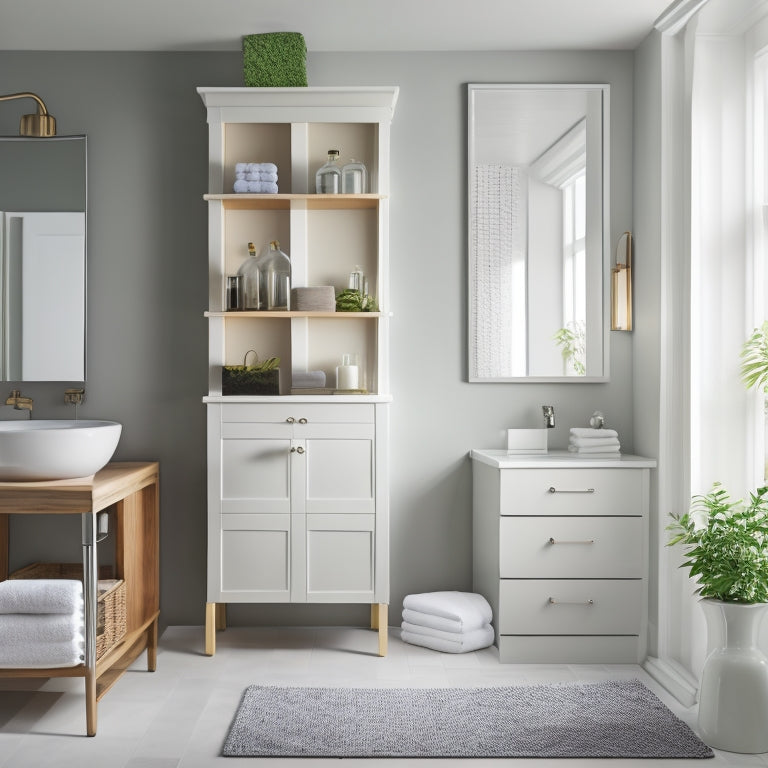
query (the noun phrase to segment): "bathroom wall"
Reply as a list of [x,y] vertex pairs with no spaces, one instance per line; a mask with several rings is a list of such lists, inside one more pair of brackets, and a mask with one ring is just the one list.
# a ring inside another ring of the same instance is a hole
[[[611,381],[604,384],[467,384],[466,379],[467,327],[466,276],[466,84],[470,82],[607,82],[611,84],[611,238],[632,227],[633,52],[500,53],[308,54],[308,77],[311,85],[400,85],[400,96],[392,129],[391,273],[393,295],[391,446],[391,624],[399,623],[402,598],[410,592],[444,589],[471,590],[471,470],[467,455],[471,447],[502,448],[507,426],[538,426],[543,403],[555,405],[557,422],[550,444],[564,448],[570,426],[583,425],[597,408],[620,433],[625,451],[634,449],[632,334],[611,333]],[[207,124],[195,86],[236,86],[243,83],[238,53],[0,53],[0,93],[29,90],[39,93],[58,122],[59,132],[89,135],[88,397],[79,415],[115,419],[125,425],[117,459],[158,459],[161,465],[161,617],[164,624],[202,624],[205,598],[205,414],[202,399],[207,387],[207,329],[203,314],[207,302],[206,209],[202,197],[207,185]],[[363,606],[267,606],[233,606],[231,623],[364,624],[369,614]],[[47,527],[41,536],[29,522],[13,521],[13,567],[34,559],[77,558],[77,535]],[[35,418],[72,416],[63,403],[63,385],[24,384],[23,392],[35,398]],[[32,110],[31,101],[0,105],[0,135],[16,134],[20,113]],[[11,408],[0,408],[0,418],[13,418]]]

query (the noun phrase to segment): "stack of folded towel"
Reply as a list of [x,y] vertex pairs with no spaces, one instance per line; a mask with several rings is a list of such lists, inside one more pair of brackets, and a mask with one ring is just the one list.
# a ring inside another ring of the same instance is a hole
[[235,169],[234,193],[274,194],[278,192],[278,181],[277,166],[272,163],[237,163]]
[[595,457],[602,455],[615,456],[620,453],[620,444],[617,431],[611,429],[579,428],[571,428],[568,451],[580,454],[588,454]]
[[72,667],[82,664],[84,660],[84,613],[82,584],[79,580],[56,579],[13,579],[0,582],[0,667],[39,668]]
[[405,642],[444,652],[459,653],[472,651],[490,646],[494,640],[494,631],[491,625],[492,617],[491,607],[482,595],[452,591],[408,595],[404,598],[401,631],[401,638]]

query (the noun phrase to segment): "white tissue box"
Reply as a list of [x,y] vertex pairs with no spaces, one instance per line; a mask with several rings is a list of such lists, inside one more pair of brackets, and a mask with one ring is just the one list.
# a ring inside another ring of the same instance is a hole
[[507,430],[507,454],[546,454],[548,450],[548,437],[546,428],[513,428]]

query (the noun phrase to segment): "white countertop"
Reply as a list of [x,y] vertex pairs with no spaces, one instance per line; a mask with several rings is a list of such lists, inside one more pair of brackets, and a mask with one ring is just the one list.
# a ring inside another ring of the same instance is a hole
[[507,468],[519,469],[528,468],[558,467],[563,468],[597,467],[606,468],[654,468],[657,464],[655,459],[625,454],[619,454],[615,457],[593,456],[586,454],[578,454],[564,450],[551,450],[545,454],[509,454],[505,449],[471,449],[470,458],[500,469]]

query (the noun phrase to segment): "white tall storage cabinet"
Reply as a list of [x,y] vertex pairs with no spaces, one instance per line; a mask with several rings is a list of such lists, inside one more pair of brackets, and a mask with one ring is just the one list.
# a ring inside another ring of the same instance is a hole
[[[378,629],[378,654],[385,655],[389,595],[388,490],[389,328],[388,219],[390,125],[398,94],[397,87],[223,88],[198,88],[207,110],[209,142],[209,312],[209,393],[204,399],[208,415],[208,561],[205,653],[215,654],[215,630],[224,628],[226,603],[370,603],[372,628]],[[379,312],[226,311],[225,276],[235,274],[248,255],[248,241],[258,248],[275,239],[291,258],[291,287],[333,285],[337,291],[347,287],[350,271],[360,266],[368,279],[368,293],[376,297]],[[271,396],[222,396],[221,366],[241,364],[250,349],[261,359],[280,357],[280,394]],[[369,191],[361,194],[315,194],[315,172],[327,159],[328,149],[339,149],[342,159],[362,161],[369,171]],[[291,394],[291,372],[323,370],[331,388],[343,353],[359,355],[363,394]],[[234,194],[233,189],[237,162],[272,162],[278,166],[278,194]]]

